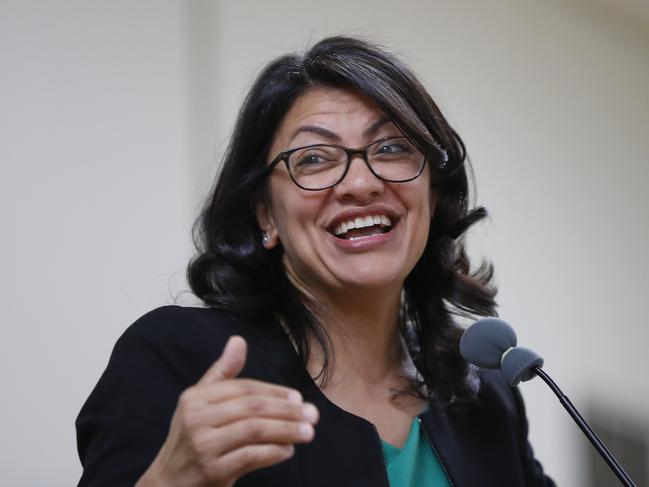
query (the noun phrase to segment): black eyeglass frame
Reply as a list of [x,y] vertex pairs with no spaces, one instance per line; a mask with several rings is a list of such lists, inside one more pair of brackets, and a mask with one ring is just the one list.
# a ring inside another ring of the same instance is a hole
[[[403,183],[411,181],[420,176],[426,164],[427,160],[426,156],[422,153],[423,160],[419,169],[413,177],[405,179],[395,180],[385,178],[376,173],[369,163],[367,149],[374,145],[384,141],[405,139],[412,143],[408,137],[402,136],[396,137],[386,137],[372,142],[363,147],[357,148],[351,148],[335,144],[324,144],[320,143],[297,147],[279,153],[266,168],[262,175],[263,178],[269,175],[276,165],[283,161],[285,164],[291,180],[300,188],[307,191],[320,191],[328,189],[337,185],[344,179],[350,167],[353,155],[359,154],[372,174],[380,180],[385,182],[396,183]],[[321,188],[306,188],[298,183],[291,170],[289,164],[289,159],[290,155],[297,151],[314,147],[324,147],[337,148],[343,150],[346,154],[347,158],[345,168],[339,179],[331,184]],[[437,147],[444,156],[441,166],[443,168],[448,160],[448,156],[446,151],[440,147]]]

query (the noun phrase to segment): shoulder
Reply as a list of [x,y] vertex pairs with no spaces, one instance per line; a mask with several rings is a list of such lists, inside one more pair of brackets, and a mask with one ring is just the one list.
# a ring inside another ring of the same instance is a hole
[[150,423],[167,424],[179,395],[183,390],[197,382],[205,372],[221,355],[227,341],[231,335],[242,335],[249,344],[248,358],[242,376],[258,378],[264,378],[278,373],[268,365],[268,356],[280,355],[272,344],[259,340],[254,326],[240,322],[226,313],[214,309],[167,306],[154,310],[144,315],[127,328],[115,345],[104,371],[81,412],[80,420],[99,414],[108,414],[122,418],[127,417]]
[[111,359],[112,363],[124,361],[137,362],[140,371],[144,362],[160,371],[169,370],[186,385],[196,382],[209,367],[221,354],[229,338],[234,335],[242,336],[248,344],[248,359],[242,375],[255,377],[264,375],[269,357],[277,356],[279,351],[286,352],[287,338],[272,320],[262,323],[249,323],[238,319],[226,312],[211,308],[172,306],[164,306],[148,312],[129,326],[116,343]]
[[205,336],[213,336],[217,335],[228,336],[237,332],[243,325],[236,322],[233,317],[221,311],[209,308],[187,307],[171,305],[157,308],[147,313],[135,321],[124,333],[120,340],[135,338],[157,340],[190,338],[198,335]]
[[509,385],[503,377],[501,372],[497,370],[480,369],[479,374],[480,385],[478,399],[480,405],[489,408],[496,408],[510,415],[515,415],[520,414],[519,409],[522,405],[518,388],[514,388]]
[[270,330],[275,329],[273,323],[249,323],[237,319],[226,312],[212,308],[186,307],[171,305],[157,308],[145,314],[128,327],[118,341],[117,345],[134,342],[147,343],[167,349],[188,347],[198,349],[207,348],[213,352],[216,350],[219,354],[229,337],[236,335],[242,336],[248,341],[256,342],[262,338],[263,330]]
[[229,336],[239,333],[241,327],[227,314],[208,308],[194,308],[175,306],[165,306],[153,310],[145,314],[128,327],[117,341],[113,350],[109,365],[129,364],[132,370],[142,371],[145,365],[167,365],[176,369],[180,367],[184,373],[183,378],[188,381],[195,380],[200,370],[209,366],[220,354]]
[[[229,336],[237,333],[237,323],[225,313],[206,308],[192,308],[176,306],[165,306],[146,313],[127,328],[115,344],[104,372],[89,399],[89,403],[105,405],[113,402],[117,398],[123,402],[135,398],[143,404],[148,395],[164,396],[169,404],[173,406],[177,395],[185,388],[195,383],[209,366],[219,357]],[[130,414],[138,409],[129,405],[127,409]]]
[[452,420],[465,425],[472,430],[482,432],[487,436],[496,435],[505,430],[509,430],[516,437],[521,437],[525,435],[525,414],[522,402],[518,400],[520,393],[506,383],[499,371],[493,370],[477,369],[474,380],[477,391],[476,399],[471,403],[463,407],[446,409]]
[[553,481],[544,474],[542,466],[535,458],[534,453],[528,439],[528,424],[523,397],[518,388],[509,385],[500,371],[480,369],[481,386],[479,394],[478,416],[483,426],[486,419],[504,431],[510,431],[515,442],[517,455],[520,460],[521,472],[527,485],[554,487]]

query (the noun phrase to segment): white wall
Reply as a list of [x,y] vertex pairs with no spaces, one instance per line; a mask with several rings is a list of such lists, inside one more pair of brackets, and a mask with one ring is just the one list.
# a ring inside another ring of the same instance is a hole
[[148,309],[170,301],[170,296],[183,288],[184,264],[191,253],[189,230],[194,211],[189,159],[191,152],[186,13],[178,2],[113,0],[102,2],[2,1],[0,16],[0,168],[0,208],[2,227],[0,246],[2,332],[0,360],[2,400],[0,407],[0,477],[4,486],[73,486],[81,472],[75,449],[74,418],[106,364],[112,346],[125,327]]
[[[640,374],[649,364],[644,348],[649,338],[643,304],[649,270],[646,183],[649,178],[649,33],[649,11],[641,1],[499,1],[407,2],[279,1],[271,2],[167,1],[45,2],[15,1],[0,3],[0,61],[4,71],[0,79],[0,186],[3,238],[0,244],[4,317],[0,343],[3,397],[0,477],[9,485],[69,485],[79,476],[72,421],[101,371],[116,337],[138,314],[165,302],[183,286],[182,271],[190,253],[189,230],[198,201],[208,187],[242,97],[254,74],[274,55],[307,46],[324,35],[339,33],[362,35],[389,45],[415,68],[467,143],[477,173],[478,201],[491,209],[492,220],[474,233],[474,252],[491,256],[497,267],[502,316],[515,324],[521,341],[545,355],[547,369],[580,407],[593,401],[647,427],[649,388]],[[524,383],[536,452],[560,485],[587,486],[580,464],[585,441],[541,382]]]

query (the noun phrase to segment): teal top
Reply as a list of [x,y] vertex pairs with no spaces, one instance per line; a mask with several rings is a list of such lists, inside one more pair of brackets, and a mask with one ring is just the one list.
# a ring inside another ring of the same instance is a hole
[[417,417],[412,424],[406,441],[403,448],[398,448],[384,441],[381,441],[385,459],[390,487],[450,487],[446,476],[423,431]]

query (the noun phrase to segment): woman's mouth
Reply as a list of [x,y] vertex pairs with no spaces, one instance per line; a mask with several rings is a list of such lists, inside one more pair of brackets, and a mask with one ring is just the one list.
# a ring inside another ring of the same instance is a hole
[[338,238],[346,240],[354,240],[375,235],[386,233],[390,231],[393,225],[391,219],[385,215],[370,215],[366,216],[353,218],[338,224],[334,229],[333,233]]

